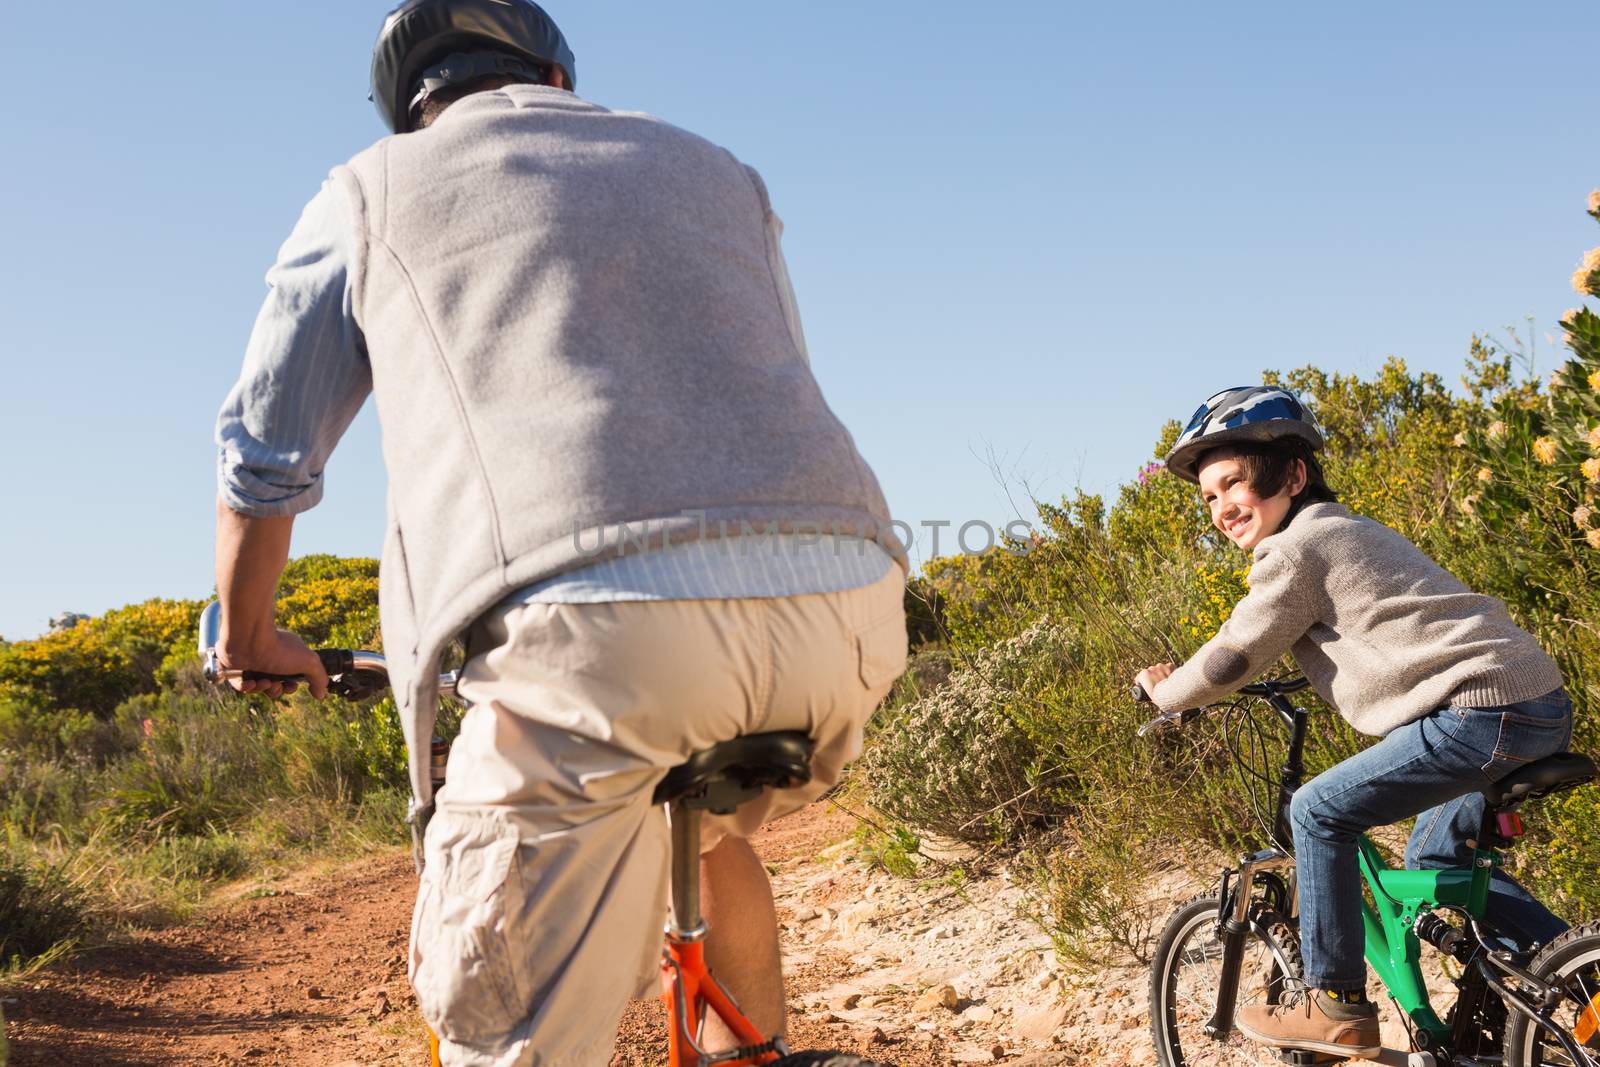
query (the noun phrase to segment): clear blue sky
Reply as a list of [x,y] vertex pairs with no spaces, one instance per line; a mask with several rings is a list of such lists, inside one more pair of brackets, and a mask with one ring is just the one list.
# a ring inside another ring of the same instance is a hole
[[[905,521],[1012,518],[1008,495],[1113,487],[1144,463],[1163,419],[1186,415],[1209,392],[1293,364],[1370,373],[1391,353],[1455,379],[1470,335],[1536,317],[1541,336],[1576,299],[1567,277],[1600,236],[1581,208],[1600,175],[1594,99],[1600,38],[1592,3],[1265,5],[839,2],[550,2],[575,48],[583,94],[610,107],[648,110],[728,146],[763,172],[788,226],[786,246],[818,377]],[[256,4],[172,0],[144,3],[13,4],[6,13],[10,98],[1,141],[0,353],[6,389],[0,437],[9,484],[0,522],[0,635],[30,637],[60,610],[96,611],[152,596],[205,596],[212,586],[213,416],[236,371],[275,250],[324,174],[383,132],[365,93],[371,42],[388,4],[357,1]],[[378,553],[384,493],[375,419],[367,409],[329,465],[326,502],[299,521],[295,552]]]

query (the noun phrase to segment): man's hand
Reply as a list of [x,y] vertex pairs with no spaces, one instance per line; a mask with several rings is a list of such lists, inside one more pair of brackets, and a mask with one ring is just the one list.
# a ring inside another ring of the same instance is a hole
[[[319,700],[326,697],[329,679],[319,659],[298,636],[288,630],[276,629],[257,642],[249,643],[232,640],[225,633],[220,639],[217,648],[218,657],[225,668],[281,675],[303,675],[312,695]],[[240,692],[256,692],[275,697],[295,692],[298,682],[229,679],[229,684]]]
[[[321,699],[327,695],[328,677],[319,660],[296,634],[274,627],[275,590],[287,560],[293,517],[254,518],[234,512],[219,498],[217,506],[217,587],[222,612],[217,654],[224,668],[282,675],[303,675],[314,697]],[[261,693],[276,697],[296,690],[296,682],[233,679],[229,682],[239,691]]]
[[1153,700],[1156,685],[1174,672],[1176,668],[1172,662],[1164,662],[1152,665],[1140,671],[1135,678],[1136,684],[1142,688],[1145,694]]

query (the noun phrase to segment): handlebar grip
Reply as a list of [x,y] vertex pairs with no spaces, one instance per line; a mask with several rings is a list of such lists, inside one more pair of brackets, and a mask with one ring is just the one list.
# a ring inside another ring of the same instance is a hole
[[244,670],[239,676],[242,681],[263,681],[293,683],[304,683],[305,679],[303,675],[295,674],[288,675],[249,670]]
[[1130,697],[1136,703],[1148,703],[1152,702],[1150,697],[1143,687],[1135,682],[1130,689]]

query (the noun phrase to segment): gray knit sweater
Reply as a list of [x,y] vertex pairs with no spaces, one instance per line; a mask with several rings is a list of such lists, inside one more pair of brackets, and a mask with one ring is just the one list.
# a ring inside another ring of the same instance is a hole
[[1166,711],[1212,704],[1258,676],[1289,650],[1317,692],[1362,733],[1379,736],[1448,704],[1481,707],[1500,706],[1544,695],[1564,684],[1558,667],[1529,634],[1514,624],[1498,599],[1474,593],[1394,530],[1330,502],[1306,506],[1287,528],[1265,539],[1254,550],[1248,592],[1214,638],[1154,690],[1153,699]]

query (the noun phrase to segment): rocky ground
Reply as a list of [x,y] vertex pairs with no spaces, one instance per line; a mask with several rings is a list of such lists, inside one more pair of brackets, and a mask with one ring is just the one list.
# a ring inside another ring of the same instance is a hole
[[[905,1067],[967,1063],[1131,1065],[1154,1063],[1145,1010],[1146,970],[1132,959],[1106,958],[1088,973],[1061,965],[1042,929],[1024,917],[1024,890],[1002,870],[951,876],[951,868],[929,867],[927,878],[897,878],[859,857],[851,837],[856,821],[825,801],[767,827],[755,842],[772,875],[782,929],[794,1048],[839,1048]],[[405,943],[415,885],[408,856],[388,854],[249,891],[190,926],[140,933],[2,991],[13,1064],[61,1065],[229,1064],[364,1065],[426,1062],[423,1033],[405,977]],[[663,1063],[666,1036],[658,1000],[635,1001],[623,1021],[612,1067]],[[1180,900],[1193,885],[1151,886],[1153,908]]]

